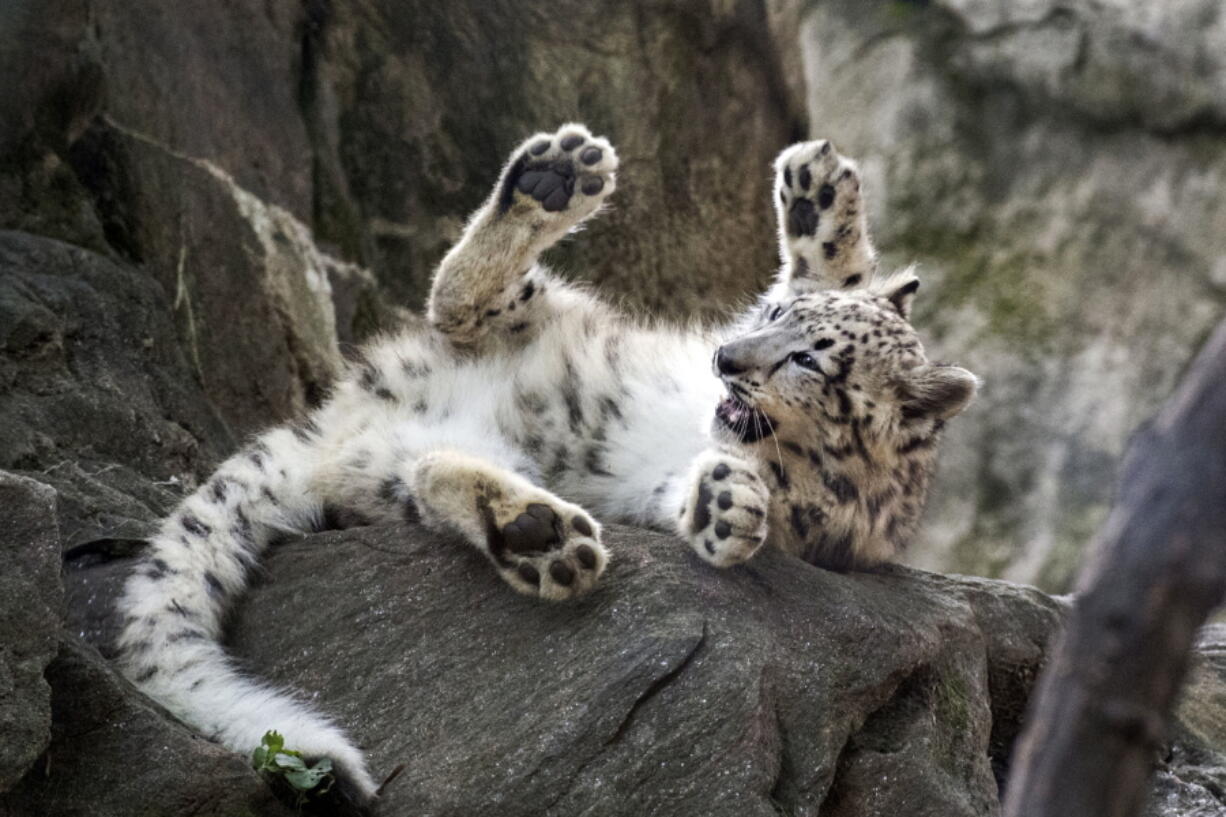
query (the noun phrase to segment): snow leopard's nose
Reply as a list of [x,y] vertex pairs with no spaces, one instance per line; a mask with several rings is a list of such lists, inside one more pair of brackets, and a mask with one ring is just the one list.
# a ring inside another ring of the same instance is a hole
[[745,366],[739,364],[729,353],[727,346],[722,346],[716,351],[715,363],[718,374],[723,375],[735,375],[743,373],[746,369]]

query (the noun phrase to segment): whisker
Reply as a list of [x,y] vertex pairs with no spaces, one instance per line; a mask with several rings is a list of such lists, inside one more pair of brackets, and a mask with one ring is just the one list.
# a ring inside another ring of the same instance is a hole
[[765,415],[761,415],[776,449],[777,461],[781,472],[784,470],[781,450],[777,435],[770,420]]

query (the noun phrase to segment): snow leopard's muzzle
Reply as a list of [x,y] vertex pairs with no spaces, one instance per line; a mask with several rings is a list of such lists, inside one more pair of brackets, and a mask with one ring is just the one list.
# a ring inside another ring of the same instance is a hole
[[742,380],[740,376],[749,372],[749,365],[738,356],[737,341],[720,347],[713,358],[713,370],[728,390],[728,396],[717,405],[715,415],[715,430],[717,434],[732,437],[735,441],[747,444],[756,443],[775,431],[777,422],[757,405],[754,393],[760,384],[751,378]]

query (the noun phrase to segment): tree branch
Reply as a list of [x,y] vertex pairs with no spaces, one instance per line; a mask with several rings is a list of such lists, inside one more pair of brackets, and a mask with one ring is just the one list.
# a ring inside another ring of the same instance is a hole
[[1161,745],[1198,628],[1226,595],[1226,325],[1223,321],[1196,359],[1178,389],[1152,422],[1135,437],[1124,463],[1118,499],[1095,543],[1079,581],[1078,595],[1069,626],[1040,682],[1015,756],[1005,811],[1007,817],[1129,817],[1141,812],[1156,751]]

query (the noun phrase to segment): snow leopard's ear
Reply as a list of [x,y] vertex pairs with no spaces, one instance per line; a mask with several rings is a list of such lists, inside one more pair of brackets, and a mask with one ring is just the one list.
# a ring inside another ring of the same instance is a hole
[[919,288],[920,282],[913,265],[883,277],[874,279],[868,286],[869,291],[879,297],[885,298],[902,317],[909,320],[912,302],[916,292]]
[[937,364],[923,364],[908,371],[897,390],[902,402],[902,413],[904,417],[913,419],[923,417],[946,420],[963,411],[976,395],[980,381],[974,374],[965,369],[956,366]]

